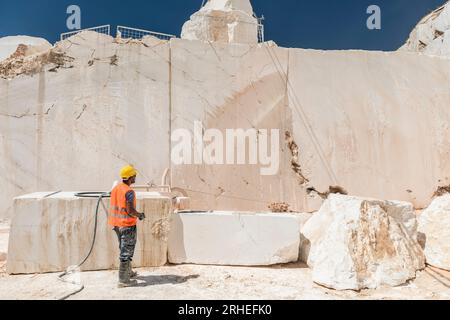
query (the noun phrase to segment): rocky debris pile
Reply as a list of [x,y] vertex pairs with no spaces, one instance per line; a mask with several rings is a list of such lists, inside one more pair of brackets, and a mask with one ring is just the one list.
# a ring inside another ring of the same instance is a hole
[[290,205],[284,202],[280,202],[282,203],[273,203],[268,206],[272,213],[284,213],[289,212]]
[[432,55],[450,56],[450,2],[448,2],[428,15],[424,17],[414,29],[406,43],[400,50],[419,52]]
[[39,54],[28,56],[24,53],[28,48],[20,45],[16,52],[9,58],[0,63],[0,77],[6,79],[13,78],[20,75],[33,75],[41,72],[45,70],[48,71],[53,72],[60,68],[72,68],[73,66],[71,63],[74,59],[65,55],[65,53],[55,49],[51,49]]
[[450,194],[448,194],[443,196],[436,198],[432,203],[419,217],[419,232],[423,237],[424,252],[426,257],[427,264],[450,271]]
[[6,79],[14,77],[21,74],[32,75],[42,71],[44,66],[53,63],[56,67],[62,63],[62,54],[53,50],[51,45],[44,39],[20,36],[16,37],[10,37],[0,38],[0,77]]
[[[144,46],[150,48],[160,45],[167,42],[167,40],[162,40],[152,36],[146,36],[141,39],[129,39],[113,38],[110,36],[91,31],[83,31],[63,41],[56,43],[54,47],[43,47],[29,46],[21,44],[17,47],[16,51],[6,59],[0,62],[0,78],[11,79],[20,75],[27,75],[31,76],[43,71],[56,72],[61,68],[66,69],[74,68],[76,66],[92,66],[98,62],[108,63],[114,66],[118,66],[118,57],[116,53],[118,49],[124,46]],[[109,46],[110,55],[106,58],[98,58],[97,52],[105,53],[106,49],[100,50],[96,49],[96,46]],[[89,50],[90,54],[85,53]],[[89,56],[88,60],[85,59]]]
[[0,38],[0,62],[10,57],[19,51],[24,55],[31,55],[48,50],[52,47],[50,43],[45,39],[26,36],[11,36],[7,37]]
[[209,0],[205,6],[191,16],[190,20],[185,23],[182,29],[181,38],[188,40],[194,40],[229,43],[239,43],[254,44],[258,43],[258,20],[254,17],[252,7],[249,0]]
[[424,254],[417,240],[417,222],[412,204],[403,202],[382,201],[332,194],[327,199],[318,213],[308,220],[301,232],[310,243],[310,249],[307,263],[312,269],[313,281],[326,287],[341,290],[359,290],[367,288],[376,288],[382,285],[398,286],[415,277],[417,271],[425,268],[425,259]]

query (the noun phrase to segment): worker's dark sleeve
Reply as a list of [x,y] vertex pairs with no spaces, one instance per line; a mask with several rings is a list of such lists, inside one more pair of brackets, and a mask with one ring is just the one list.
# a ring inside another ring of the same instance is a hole
[[126,199],[127,203],[129,203],[133,206],[134,206],[135,192],[131,190],[126,193]]

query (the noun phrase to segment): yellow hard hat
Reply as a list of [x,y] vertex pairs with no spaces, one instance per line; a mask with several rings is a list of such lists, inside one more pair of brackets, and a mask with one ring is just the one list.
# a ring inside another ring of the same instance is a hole
[[137,175],[137,171],[136,170],[132,165],[128,165],[128,166],[123,167],[120,172],[120,175],[123,180],[127,180],[132,177]]

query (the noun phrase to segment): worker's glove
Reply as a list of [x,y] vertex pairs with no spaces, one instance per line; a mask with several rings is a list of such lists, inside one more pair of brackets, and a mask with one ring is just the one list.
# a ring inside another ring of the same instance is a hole
[[143,213],[141,213],[139,217],[139,220],[142,221],[146,218],[145,214]]

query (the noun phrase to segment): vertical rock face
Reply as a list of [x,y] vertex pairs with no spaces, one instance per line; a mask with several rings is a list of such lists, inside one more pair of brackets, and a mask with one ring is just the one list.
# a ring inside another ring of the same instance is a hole
[[121,167],[128,163],[132,163],[141,170],[138,183],[159,182],[166,167],[170,166],[169,133],[169,45],[166,41],[158,45],[148,39],[135,43],[125,44],[117,42],[111,37],[93,32],[83,32],[57,44],[54,48],[43,54],[0,64],[0,77],[15,78],[10,80],[0,80],[0,169],[7,173],[0,185],[3,192],[0,198],[9,199],[0,205],[0,218],[12,215],[12,198],[28,193],[45,190],[105,190],[110,188]]
[[[404,200],[422,208],[428,205],[430,197],[439,184],[449,184],[450,112],[448,105],[449,59],[400,52],[324,51],[279,48],[269,43],[255,45],[214,43],[176,39],[166,42],[147,39],[140,41],[121,41],[93,32],[84,32],[57,44],[54,48],[43,54],[0,63],[0,82],[0,169],[4,177],[0,181],[0,218],[12,216],[12,198],[39,190],[108,189],[123,164],[132,163],[141,171],[138,183],[158,182],[166,168],[171,167],[173,185],[186,190],[195,210],[262,211],[272,202],[287,202],[293,211],[317,211],[330,186],[340,186],[351,195]],[[226,138],[226,129],[268,130],[268,145],[259,147],[268,157],[271,153],[270,130],[279,130],[279,158],[279,167],[275,175],[261,176],[261,169],[270,168],[267,163],[241,165],[203,164],[175,164],[171,162],[171,152],[180,142],[171,142],[171,136],[178,128],[193,133],[194,124],[199,120],[206,129],[219,129]]]
[[417,225],[412,206],[408,203],[373,200],[339,195],[331,195],[326,201],[318,213],[309,220],[301,231],[311,244],[308,260],[308,264],[313,270],[313,280],[322,285],[339,290],[373,288],[383,285],[398,286],[415,277],[416,272],[424,267],[425,260],[423,252],[417,241],[416,229]]
[[258,42],[258,24],[257,20],[253,15],[253,10],[249,0],[211,0],[203,7],[199,11],[192,15],[190,20],[184,24],[181,36],[183,39],[230,43],[239,43],[254,44]]
[[436,198],[432,203],[419,217],[419,233],[424,234],[424,250],[427,263],[433,266],[450,271],[450,195],[446,195],[441,197]]
[[422,52],[426,54],[448,56],[450,55],[450,2],[447,2],[446,4],[440,7],[422,19],[412,32],[406,43],[401,49],[402,50],[417,52]]

